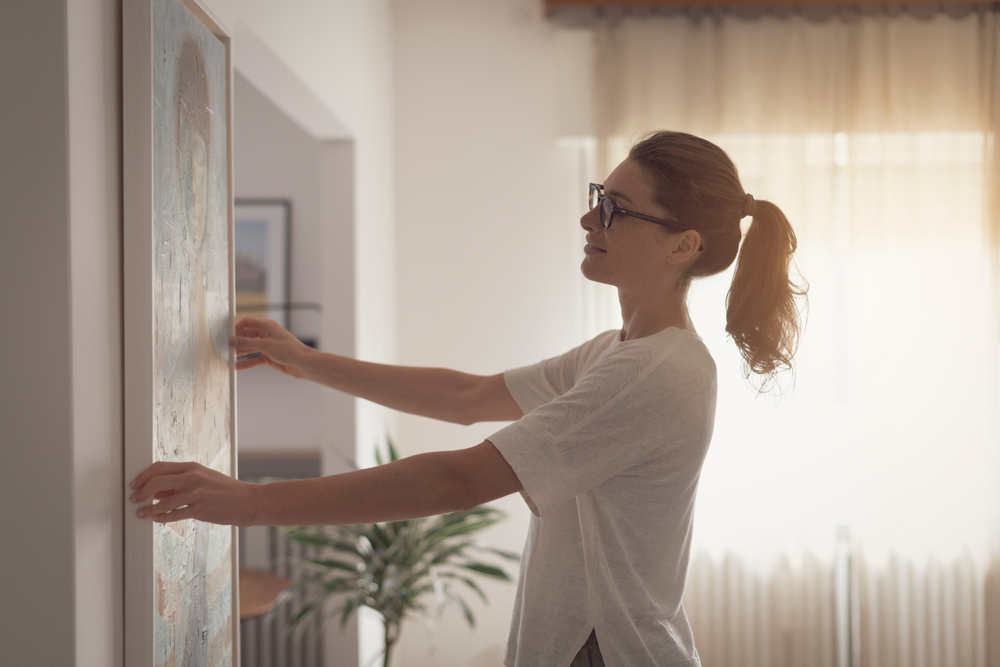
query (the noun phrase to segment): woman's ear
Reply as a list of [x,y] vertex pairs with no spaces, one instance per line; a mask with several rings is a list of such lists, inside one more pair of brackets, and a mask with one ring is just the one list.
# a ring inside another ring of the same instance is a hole
[[690,229],[679,233],[674,236],[673,241],[667,254],[667,259],[670,264],[677,265],[684,263],[699,253],[699,249],[701,246],[701,238],[699,233],[695,230]]

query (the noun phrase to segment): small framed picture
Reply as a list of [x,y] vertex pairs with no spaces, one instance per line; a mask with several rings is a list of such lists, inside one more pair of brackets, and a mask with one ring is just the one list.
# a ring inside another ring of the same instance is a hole
[[235,199],[235,306],[237,319],[246,316],[275,320],[286,329],[290,327],[290,248],[291,202],[286,199]]

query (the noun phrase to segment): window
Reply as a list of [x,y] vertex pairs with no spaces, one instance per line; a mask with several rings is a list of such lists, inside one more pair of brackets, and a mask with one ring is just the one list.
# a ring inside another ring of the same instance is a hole
[[[893,552],[915,558],[956,556],[965,549],[984,559],[997,517],[997,280],[985,217],[985,154],[992,140],[982,132],[930,132],[782,135],[722,135],[710,137],[733,157],[747,191],[781,206],[799,235],[797,262],[810,285],[808,319],[796,362],[796,376],[782,378],[783,396],[758,396],[742,377],[739,353],[725,334],[725,299],[733,271],[694,283],[688,296],[692,319],[719,365],[719,395],[716,429],[699,488],[693,547],[720,556],[725,549],[737,549],[746,560],[766,562],[777,553],[833,555],[836,525],[849,525],[873,563]],[[615,290],[605,285],[583,285],[583,329],[587,335],[622,326]]]

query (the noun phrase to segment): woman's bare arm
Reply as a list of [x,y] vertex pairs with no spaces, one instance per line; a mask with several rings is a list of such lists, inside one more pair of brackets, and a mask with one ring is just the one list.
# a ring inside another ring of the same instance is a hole
[[274,483],[257,487],[261,496],[256,505],[259,511],[254,520],[255,525],[318,525],[377,522],[403,520],[468,509],[523,489],[511,467],[488,440],[479,445],[463,450],[434,452],[416,455],[385,465],[317,479]]
[[314,353],[303,377],[355,396],[366,399],[396,410],[460,424],[471,424],[482,421],[518,420],[523,414],[507,389],[502,374],[490,376],[479,376],[441,368],[407,367],[372,363],[324,353]]
[[381,466],[314,479],[279,482],[263,485],[248,484],[196,463],[157,462],[141,473],[130,486],[136,490],[130,500],[139,504],[155,497],[159,502],[138,508],[137,515],[163,523],[192,518],[225,525],[325,525],[367,523],[410,519],[470,508],[524,489],[513,470],[492,443],[485,441],[479,445],[463,450],[420,454]]
[[470,424],[482,421],[504,421],[520,419],[523,413],[508,391],[502,375],[482,376],[445,369],[397,366],[360,361],[347,357],[320,352],[304,345],[284,329],[272,321],[244,318],[237,324],[236,335],[231,341],[238,354],[260,351],[263,356],[238,363],[239,371],[263,364],[295,377],[307,379],[357,397],[363,398],[396,410],[460,424]]

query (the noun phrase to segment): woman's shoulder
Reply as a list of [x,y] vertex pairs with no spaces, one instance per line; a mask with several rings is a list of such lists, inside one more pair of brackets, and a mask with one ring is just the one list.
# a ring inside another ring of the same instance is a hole
[[699,383],[706,382],[715,383],[716,367],[711,354],[704,342],[695,332],[669,327],[659,332],[646,337],[625,341],[614,338],[601,361],[629,369],[629,374],[646,376],[648,383],[664,380],[675,386],[678,378],[686,378]]
[[711,359],[711,354],[701,337],[693,331],[672,327],[668,327],[658,332],[641,338],[623,341],[617,336],[613,336],[609,342],[609,352],[614,352],[621,355],[637,355],[657,357],[685,359]]
[[622,342],[620,329],[603,332],[562,356],[546,362],[546,374],[553,386],[563,387],[561,394],[587,375],[615,387],[621,388],[636,382],[658,384],[667,383],[676,387],[678,379],[686,379],[698,383],[715,382],[716,370],[711,354],[700,337],[694,332],[670,327],[654,334]]

